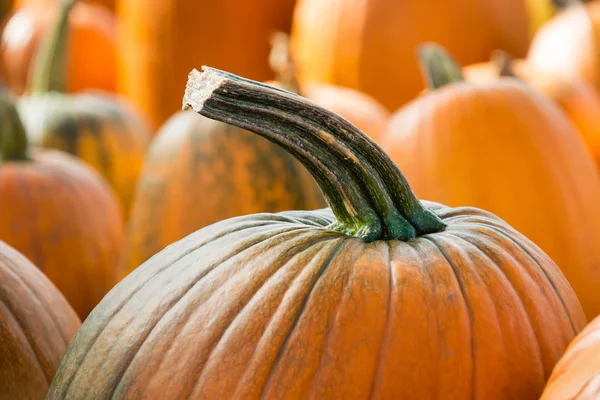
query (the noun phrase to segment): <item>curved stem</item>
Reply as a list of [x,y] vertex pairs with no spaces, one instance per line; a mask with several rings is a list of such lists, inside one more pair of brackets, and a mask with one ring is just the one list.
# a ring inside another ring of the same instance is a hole
[[491,57],[491,61],[498,69],[500,77],[516,77],[513,66],[513,60],[512,56],[508,53],[501,50],[497,50],[492,53]]
[[271,37],[271,51],[269,57],[269,64],[275,75],[275,80],[280,83],[282,88],[291,92],[301,95],[300,86],[297,79],[296,64],[293,58],[290,48],[290,40],[289,35],[283,32],[276,32]]
[[336,217],[337,222],[332,228],[352,236],[361,237],[367,242],[382,239],[410,240],[414,237],[443,230],[446,225],[430,210],[425,208],[416,197],[401,172],[385,152],[365,134],[341,117],[319,107],[300,96],[205,66],[203,74],[195,70],[190,73],[184,100],[184,109],[192,109],[202,115],[252,131],[280,145],[304,164],[316,180]]
[[16,108],[7,90],[2,86],[0,86],[0,161],[25,161],[29,160],[28,153],[28,142],[25,129],[21,121]]
[[71,10],[77,2],[77,0],[61,0],[57,19],[56,23],[49,33],[40,44],[39,48],[35,56],[33,67],[33,73],[30,88],[30,93],[65,92],[67,89],[67,64],[69,24],[69,15]]
[[449,84],[464,81],[461,68],[444,48],[436,44],[428,43],[419,47],[419,58],[421,70],[428,85],[429,89],[437,89]]

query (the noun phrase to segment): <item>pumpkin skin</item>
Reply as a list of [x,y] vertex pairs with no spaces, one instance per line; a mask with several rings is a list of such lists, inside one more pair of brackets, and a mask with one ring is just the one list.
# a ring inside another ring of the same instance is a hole
[[548,22],[539,30],[532,42],[527,58],[529,63],[538,70],[549,75],[564,78],[576,78],[585,79],[598,90],[600,90],[600,43],[596,33],[600,27],[600,2],[593,1],[588,4],[570,7]]
[[277,212],[289,209],[314,209],[323,207],[325,203],[313,179],[299,163],[277,146],[249,132],[190,113],[181,112],[174,115],[159,132],[151,144],[136,192],[129,224],[121,276],[124,276],[170,244],[204,227],[227,218],[260,212]]
[[[207,68],[204,75],[192,72],[183,104],[206,116],[247,128],[285,147],[303,162],[318,181],[336,216],[329,209],[243,216],[213,224],[168,247],[120,282],[91,314],[70,344],[46,398],[129,398],[133,397],[282,399],[341,398],[537,399],[552,367],[576,332],[586,323],[576,297],[558,268],[538,247],[492,214],[471,208],[451,208],[417,200],[394,164],[370,139],[346,121],[298,96]],[[379,213],[380,200],[404,198],[394,203],[405,220],[363,218],[368,209]],[[366,204],[360,200],[369,190],[381,190],[380,198]],[[387,237],[418,233],[423,233],[406,241]],[[287,140],[297,130],[303,146]],[[346,190],[361,182],[359,192]],[[402,193],[390,193],[393,186]],[[345,201],[336,201],[346,193]]]
[[[118,43],[121,63],[118,74],[118,91],[130,99],[149,119],[154,129],[158,130],[181,106],[181,90],[185,85],[187,74],[194,66],[207,64],[216,65],[258,80],[267,80],[273,77],[268,65],[269,35],[274,31],[289,30],[294,0],[264,0],[257,2],[242,0],[214,1],[209,0],[121,0],[116,7],[121,27]],[[194,50],[190,51],[190,38],[194,38]]]
[[554,369],[540,400],[560,400],[564,399],[583,400],[591,400],[600,397],[600,356],[600,343],[599,339],[600,325],[600,318],[596,318],[574,339],[563,356]]
[[80,325],[79,319],[58,289],[29,260],[0,240],[0,380],[2,384],[0,399],[43,399],[67,347]]
[[[559,105],[568,116],[578,130],[592,155],[598,167],[600,167],[600,124],[598,118],[600,114],[600,94],[584,80],[575,78],[565,79],[550,77],[533,69],[523,60],[513,61],[513,71],[516,77],[524,81],[544,94]],[[484,83],[499,77],[500,71],[499,67],[493,63],[482,63],[469,66],[463,69],[465,77],[468,81]]]
[[530,24],[525,0],[437,0],[429,1],[415,0],[407,1],[385,0],[299,0],[295,11],[292,30],[292,47],[297,58],[300,82],[312,81],[330,83],[357,89],[372,96],[392,111],[417,96],[424,86],[420,77],[415,50],[417,46],[426,41],[434,41],[446,47],[464,64],[487,60],[491,52],[497,48],[505,50],[517,56],[525,56],[528,48]]
[[[68,45],[69,50],[67,87],[69,92],[80,92],[87,89],[98,89],[114,92],[116,88],[116,70],[117,66],[116,53],[116,21],[112,13],[101,6],[79,2],[70,14],[69,21],[71,32]],[[24,93],[29,82],[34,56],[42,40],[49,32],[56,18],[59,2],[52,5],[30,5],[19,9],[10,18],[3,32],[0,44],[1,66],[6,85],[16,94]],[[23,31],[31,33],[23,40]]]
[[21,98],[19,102],[19,112],[32,143],[42,148],[60,150],[75,156],[92,166],[108,181],[118,198],[124,220],[128,219],[137,182],[151,135],[150,130],[145,121],[135,113],[133,108],[111,95],[100,93],[88,93],[76,95],[65,95],[58,93],[47,94]]
[[422,197],[454,206],[468,204],[490,211],[502,218],[537,244],[559,265],[576,292],[588,317],[592,318],[600,313],[600,298],[597,294],[600,276],[595,266],[600,263],[600,211],[596,205],[600,194],[600,180],[593,160],[573,125],[558,107],[539,93],[515,79],[503,78],[483,84],[458,83],[427,93],[393,115],[381,145],[405,173],[416,193]]

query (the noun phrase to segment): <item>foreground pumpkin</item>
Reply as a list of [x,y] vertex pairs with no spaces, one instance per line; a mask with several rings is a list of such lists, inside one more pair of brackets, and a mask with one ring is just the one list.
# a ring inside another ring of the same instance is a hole
[[453,208],[417,200],[400,171],[372,140],[342,118],[298,96],[206,67],[204,73],[192,72],[184,102],[202,115],[249,129],[281,145],[302,162],[318,182],[332,209],[250,215],[223,221],[199,231],[165,249],[119,283],[86,320],[69,347],[49,391],[48,399],[110,397],[118,400],[132,397],[281,399],[336,398],[538,399],[547,376],[571,339],[585,325],[585,317],[567,281],[553,262],[534,244],[492,214],[472,208]]
[[156,130],[161,126],[180,108],[181,98],[180,92],[185,83],[185,76],[195,65],[203,64],[215,65],[255,79],[268,80],[272,75],[267,62],[269,51],[269,35],[276,30],[289,30],[293,6],[296,0],[262,0],[258,1],[240,0],[120,0],[116,12],[121,23],[119,46],[121,64],[118,77],[118,89],[147,115]]
[[591,400],[600,398],[600,316],[593,321],[576,337],[554,369],[540,400]]
[[21,252],[46,274],[62,292],[83,320],[115,283],[116,268],[120,257],[123,237],[122,221],[117,201],[107,183],[93,170],[76,159],[61,152],[53,151],[28,152],[26,134],[15,109],[6,92],[2,91],[0,95],[0,216],[0,238]]
[[546,23],[539,31],[533,41],[527,58],[529,63],[538,70],[552,76],[564,78],[583,78],[593,85],[596,89],[600,91],[600,40],[597,33],[600,28],[600,1],[593,1],[585,5],[575,5],[570,7],[555,18]]
[[525,56],[528,48],[530,33],[538,23],[533,21],[535,13],[543,12],[550,6],[550,0],[546,0],[544,6],[533,0],[343,0],[299,0],[295,11],[292,33],[292,46],[298,59],[300,80],[330,83],[357,89],[374,97],[390,110],[394,110],[414,98],[423,88],[416,61],[415,48],[424,41],[436,41],[449,48],[462,63],[472,63],[486,60],[492,50],[498,48],[519,56]]
[[65,95],[65,82],[67,77],[65,39],[69,31],[67,22],[71,9],[78,3],[73,0],[65,0],[62,4],[61,12],[51,36],[44,42],[37,57],[32,83],[32,96],[22,97],[19,103],[19,110],[32,142],[40,147],[65,151],[89,163],[105,177],[115,191],[120,202],[124,218],[128,217],[136,185],[150,137],[150,132],[144,121],[133,111],[132,107],[107,93],[86,93],[75,95]]
[[78,317],[57,288],[33,265],[22,255],[0,240],[0,380],[1,384],[0,399],[43,399],[68,345],[80,325]]
[[422,53],[432,90],[394,115],[382,140],[383,147],[405,172],[419,196],[454,206],[468,204],[488,210],[501,217],[540,246],[561,268],[577,294],[589,319],[600,313],[600,271],[596,268],[600,263],[600,210],[596,205],[600,195],[600,180],[596,166],[574,126],[557,106],[538,92],[515,79],[503,78],[483,84],[464,82],[459,68],[441,48],[427,46]]
[[541,73],[529,65],[523,60],[511,60],[509,56],[498,53],[496,58],[492,62],[478,64],[466,67],[463,72],[467,81],[485,83],[500,77],[514,77],[519,78],[544,94],[557,103],[568,116],[578,130],[592,155],[598,167],[600,167],[600,95],[594,88],[582,79],[572,78],[560,78]]
[[[80,2],[70,15],[69,24],[73,34],[63,39],[69,50],[69,54],[67,62],[70,70],[66,87],[71,93],[91,89],[98,89],[114,92],[116,88],[116,33],[117,25],[114,16],[102,6]],[[8,21],[4,29],[0,43],[0,67],[6,83],[14,93],[21,94],[25,92],[32,73],[35,55],[44,39],[51,34],[55,20],[60,12],[62,0],[55,0],[50,4],[31,4],[18,9]]]

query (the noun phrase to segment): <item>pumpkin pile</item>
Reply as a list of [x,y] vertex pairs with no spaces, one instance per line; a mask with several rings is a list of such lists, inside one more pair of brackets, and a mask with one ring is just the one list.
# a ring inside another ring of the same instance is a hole
[[0,0],[0,399],[392,399],[579,400],[600,398],[600,107],[600,0],[561,1],[555,0]]

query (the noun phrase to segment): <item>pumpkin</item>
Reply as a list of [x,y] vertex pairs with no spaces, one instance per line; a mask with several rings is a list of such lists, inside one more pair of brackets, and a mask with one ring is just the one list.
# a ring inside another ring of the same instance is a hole
[[273,31],[289,29],[293,7],[295,0],[263,0],[259,1],[237,0],[218,1],[210,0],[120,0],[117,7],[117,15],[121,24],[120,36],[118,41],[121,61],[118,76],[118,90],[128,98],[148,116],[154,129],[159,129],[181,106],[180,88],[184,87],[186,74],[196,65],[211,64],[260,80],[270,79],[272,75],[268,65],[269,37]]
[[0,399],[43,399],[68,345],[80,325],[78,317],[57,288],[29,261],[17,251],[0,241],[0,380],[2,384]]
[[583,80],[578,78],[564,79],[548,76],[533,69],[523,60],[511,60],[509,55],[499,54],[497,58],[491,62],[472,65],[463,69],[466,80],[473,82],[479,82],[484,83],[502,76],[519,78],[544,94],[558,104],[569,117],[578,130],[591,153],[598,167],[600,167],[600,121],[598,117],[600,113],[600,95],[593,87]]
[[342,118],[294,94],[206,67],[204,73],[192,72],[183,103],[202,114],[255,132],[282,146],[301,161],[317,180],[332,209],[255,214],[222,221],[195,233],[163,250],[119,283],[85,321],[68,348],[47,396],[48,400],[74,397],[123,399],[132,397],[248,399],[365,398],[407,399],[538,399],[547,376],[571,339],[586,323],[578,300],[557,266],[534,244],[491,213],[467,207],[453,208],[417,200],[398,168],[370,138]]
[[600,262],[600,209],[596,206],[600,194],[600,181],[597,168],[574,126],[557,105],[529,86],[513,78],[502,78],[484,83],[463,82],[462,73],[443,49],[433,46],[425,46],[422,51],[426,74],[432,90],[393,115],[381,145],[405,172],[417,194],[428,199],[452,205],[469,204],[492,212],[505,220],[541,247],[560,267],[577,294],[589,319],[600,313],[600,298],[597,289],[600,284],[600,272],[596,267]]
[[600,91],[600,42],[596,33],[600,27],[600,1],[593,1],[588,4],[582,5],[575,5],[567,9],[541,27],[532,42],[527,58],[529,63],[539,71],[548,75],[563,78],[583,78]]
[[572,342],[564,355],[555,367],[543,393],[540,400],[561,400],[565,399],[580,400],[591,400],[600,398],[600,316],[591,322]]
[[[36,5],[40,4],[46,6],[55,4],[61,0],[14,0],[14,4],[15,10],[26,6],[35,4]],[[100,4],[106,7],[112,11],[115,11],[116,0],[79,0],[82,2],[97,4]],[[536,1],[538,0],[531,0]]]
[[376,141],[378,141],[386,127],[390,114],[384,106],[371,97],[354,89],[333,85],[311,82],[300,85],[296,75],[296,64],[289,45],[289,35],[283,32],[278,32],[271,36],[272,48],[269,59],[270,65],[275,74],[276,80],[267,83],[291,91],[309,99],[322,107],[342,116],[352,123]]
[[[116,21],[111,12],[98,5],[80,2],[75,7],[69,18],[69,24],[73,34],[64,39],[69,50],[68,64],[69,70],[67,89],[71,92],[78,92],[88,89],[98,89],[114,92],[116,88],[116,70],[117,66],[116,53]],[[0,69],[7,85],[14,93],[21,94],[25,92],[31,77],[35,55],[43,39],[49,35],[63,2],[53,1],[52,4],[31,4],[18,9],[7,22],[0,41]]]
[[122,250],[123,228],[118,202],[105,180],[91,168],[65,153],[54,151],[28,151],[27,136],[13,103],[4,90],[0,95],[0,214],[0,240],[4,241],[22,253],[41,269],[62,292],[78,314],[83,319],[115,283],[117,267]]
[[416,61],[415,48],[424,41],[435,41],[447,46],[462,63],[472,63],[486,60],[492,50],[498,48],[519,56],[525,56],[528,48],[530,31],[535,25],[530,21],[529,10],[538,9],[525,0],[404,0],[299,0],[295,11],[292,29],[292,44],[298,63],[300,81],[314,81],[336,84],[357,89],[374,97],[391,110],[395,110],[416,96],[423,88]]
[[147,122],[125,101],[109,93],[101,92],[90,92],[78,94],[65,95],[65,83],[67,75],[65,64],[66,52],[64,38],[68,33],[67,17],[74,2],[65,1],[52,35],[43,43],[37,56],[32,82],[31,96],[22,97],[19,103],[19,111],[33,144],[45,148],[65,151],[89,163],[105,177],[117,195],[121,206],[123,217],[128,218],[137,180],[143,164],[143,160],[151,135]]

